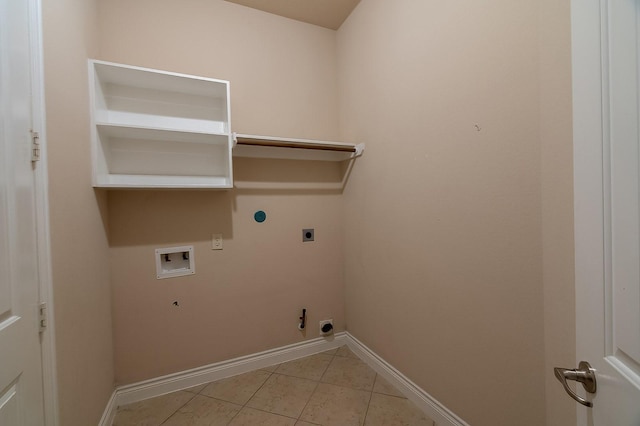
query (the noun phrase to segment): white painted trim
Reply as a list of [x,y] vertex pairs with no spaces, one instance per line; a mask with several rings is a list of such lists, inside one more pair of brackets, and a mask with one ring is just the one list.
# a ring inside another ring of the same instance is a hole
[[[602,25],[606,25],[606,20],[602,13],[606,11],[601,0],[571,0],[572,60],[574,199],[575,296],[576,316],[576,363],[584,358],[595,365],[594,359],[590,359],[592,336],[605,336],[602,296],[598,296],[603,290],[601,281],[605,276],[605,210],[604,197],[605,185],[603,144],[607,129],[604,103],[608,97],[606,82],[606,42]],[[592,409],[588,410],[576,403],[576,425],[588,424],[588,417],[593,415]]]
[[373,369],[399,390],[440,426],[469,426],[469,425],[358,340],[347,332],[340,332],[332,336],[310,340],[189,370],[119,387],[113,393],[106,407],[99,426],[111,426],[117,411],[117,407],[221,379],[333,349],[347,344],[350,349]]
[[41,348],[45,426],[55,426],[59,425],[57,378],[56,370],[54,305],[51,266],[48,187],[47,150],[44,86],[42,18],[41,0],[29,0],[29,15],[31,58],[32,101],[32,117],[34,130],[38,132],[40,145],[40,159],[35,168],[34,175],[35,184],[36,228],[38,247],[38,259],[39,293],[40,303],[47,303],[47,330],[41,334]]
[[108,402],[102,417],[98,425],[101,426],[111,426],[114,422],[117,411],[117,406],[116,402],[117,396],[117,390],[112,393],[112,394]]
[[385,379],[394,386],[420,409],[436,422],[437,426],[469,426],[466,422],[459,417],[396,369],[390,364],[349,333],[346,331],[346,342],[350,349],[360,358]]
[[270,350],[176,373],[116,388],[104,412],[99,426],[111,426],[118,406],[128,404],[225,378],[296,359],[339,347],[346,343],[346,332],[339,332],[332,336],[324,337],[293,344]]

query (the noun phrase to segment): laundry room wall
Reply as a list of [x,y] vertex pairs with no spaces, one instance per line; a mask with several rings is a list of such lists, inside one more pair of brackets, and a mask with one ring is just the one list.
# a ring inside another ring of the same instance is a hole
[[42,1],[43,41],[46,115],[46,137],[47,149],[52,280],[55,323],[59,424],[67,426],[84,426],[98,423],[113,391],[114,374],[109,261],[107,194],[94,191],[91,186],[89,101],[87,57],[98,56],[97,2],[92,0],[62,0],[54,2]]
[[[333,318],[336,331],[344,330],[344,299],[341,191],[334,188],[342,175],[341,164],[312,161],[234,159],[235,189],[227,191],[109,191],[109,233],[117,384],[129,383],[318,337],[318,321]],[[338,136],[338,104],[335,32],[223,1],[103,1],[99,5],[100,59],[108,61],[227,80],[231,88],[232,130],[241,133],[332,140]],[[156,280],[154,248],[193,245],[195,249],[196,275],[187,277]],[[211,251],[211,234],[223,234],[223,251]],[[308,309],[308,329],[302,334],[297,327],[302,308]],[[315,228],[315,242],[302,243],[302,228]],[[252,216],[259,210],[266,211],[267,221],[256,223]]]
[[345,196],[346,303],[348,331],[470,425],[545,425],[545,342],[544,338],[540,88],[542,84],[540,70],[538,2],[497,0],[447,2],[363,0],[338,31],[338,53],[341,137],[367,141],[366,161],[356,163]]

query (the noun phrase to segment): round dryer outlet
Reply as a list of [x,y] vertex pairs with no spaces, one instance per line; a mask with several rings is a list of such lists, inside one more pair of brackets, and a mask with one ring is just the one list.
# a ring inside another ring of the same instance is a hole
[[323,320],[319,322],[320,334],[321,336],[325,336],[333,334],[333,322],[332,318],[327,320]]

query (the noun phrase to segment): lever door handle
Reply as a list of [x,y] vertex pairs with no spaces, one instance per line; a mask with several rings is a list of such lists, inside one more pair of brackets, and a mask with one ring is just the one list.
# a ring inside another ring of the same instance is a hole
[[561,382],[565,390],[574,400],[583,405],[591,408],[593,404],[585,399],[577,395],[567,384],[567,380],[572,380],[582,383],[585,390],[590,393],[596,393],[597,388],[595,370],[591,367],[589,363],[585,361],[580,361],[578,369],[574,369],[554,368],[555,377]]

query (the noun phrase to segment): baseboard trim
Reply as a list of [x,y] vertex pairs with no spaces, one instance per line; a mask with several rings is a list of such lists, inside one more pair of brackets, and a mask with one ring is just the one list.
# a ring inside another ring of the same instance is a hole
[[107,405],[99,426],[111,426],[115,417],[118,406],[125,405],[217,380],[300,358],[339,347],[347,343],[345,332],[339,332],[332,336],[324,338],[318,338],[258,353],[216,363],[132,384],[116,387]]
[[329,338],[319,338],[225,361],[156,378],[116,388],[107,405],[99,426],[112,426],[118,406],[124,405],[240,374],[336,348],[345,344],[374,370],[400,391],[440,426],[469,426],[469,425],[405,376],[348,332],[340,332]]
[[112,426],[115,419],[115,416],[117,412],[116,395],[116,391],[114,391],[111,396],[108,402],[102,417],[99,423],[99,426]]
[[348,332],[345,332],[345,340],[350,349],[373,369],[395,387],[433,420],[439,426],[469,426],[466,422],[456,415],[442,404],[409,379]]

